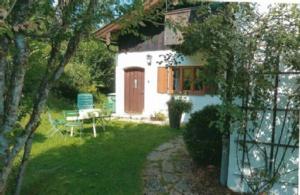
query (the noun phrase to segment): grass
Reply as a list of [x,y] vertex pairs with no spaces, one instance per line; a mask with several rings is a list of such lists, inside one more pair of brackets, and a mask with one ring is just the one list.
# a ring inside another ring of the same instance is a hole
[[[28,194],[32,195],[39,194],[117,194],[127,194],[131,195],[138,194],[142,194],[142,182],[141,173],[147,156],[155,147],[179,134],[180,132],[167,127],[144,124],[140,124],[112,121],[105,131],[101,131],[99,126],[97,131],[98,135],[97,138],[92,137],[92,127],[89,125],[85,127],[82,138],[78,137],[69,137],[68,134],[65,140],[61,135],[56,135],[50,138],[46,137],[46,132],[51,128],[44,115],[43,121],[37,132],[34,142],[31,158],[26,171],[23,185],[22,194]],[[53,116],[58,117],[58,111],[52,108]]]

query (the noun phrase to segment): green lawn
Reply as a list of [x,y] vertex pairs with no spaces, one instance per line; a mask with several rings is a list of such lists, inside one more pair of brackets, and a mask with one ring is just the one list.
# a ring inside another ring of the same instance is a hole
[[[141,172],[147,156],[155,147],[179,134],[180,132],[166,127],[144,124],[138,124],[112,121],[105,131],[101,131],[98,126],[98,138],[92,137],[92,133],[91,126],[86,126],[82,138],[78,136],[72,137],[67,136],[65,140],[62,136],[57,135],[50,138],[45,137],[49,128],[49,124],[44,115],[43,121],[36,135],[30,162],[29,162],[24,182],[22,194],[28,195],[43,194],[123,194],[133,195],[134,194],[142,194],[142,185]],[[53,116],[58,116],[55,112]]]

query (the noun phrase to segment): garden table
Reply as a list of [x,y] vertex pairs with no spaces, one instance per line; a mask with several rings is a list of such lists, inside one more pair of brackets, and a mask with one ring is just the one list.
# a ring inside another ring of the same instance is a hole
[[[69,121],[85,120],[92,119],[93,133],[94,137],[96,137],[97,136],[96,131],[96,124],[95,119],[101,117],[101,109],[90,108],[88,109],[82,109],[78,111],[78,116],[76,116],[66,117],[66,120]],[[71,133],[72,135],[72,132]]]

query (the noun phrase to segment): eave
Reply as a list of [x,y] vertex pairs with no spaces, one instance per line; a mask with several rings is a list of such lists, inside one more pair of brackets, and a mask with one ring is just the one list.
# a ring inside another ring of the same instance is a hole
[[[130,20],[130,18],[134,17],[134,13],[130,13],[130,14],[123,16],[115,21],[106,25],[103,27],[99,29],[94,33],[96,37],[101,39],[103,40],[109,45],[111,41],[111,33],[116,32],[122,29],[122,25],[121,24],[122,20]],[[165,2],[162,0],[147,0],[144,4],[144,11],[146,12],[154,8],[159,5],[159,4]]]

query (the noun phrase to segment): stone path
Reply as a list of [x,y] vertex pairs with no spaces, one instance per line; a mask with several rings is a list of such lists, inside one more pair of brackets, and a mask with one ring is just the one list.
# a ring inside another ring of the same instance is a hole
[[161,194],[182,195],[194,195],[199,194],[194,192],[193,180],[192,165],[192,161],[186,149],[182,136],[180,136],[175,139],[161,145],[148,155],[146,165],[143,173],[144,187],[144,195],[157,195]]

